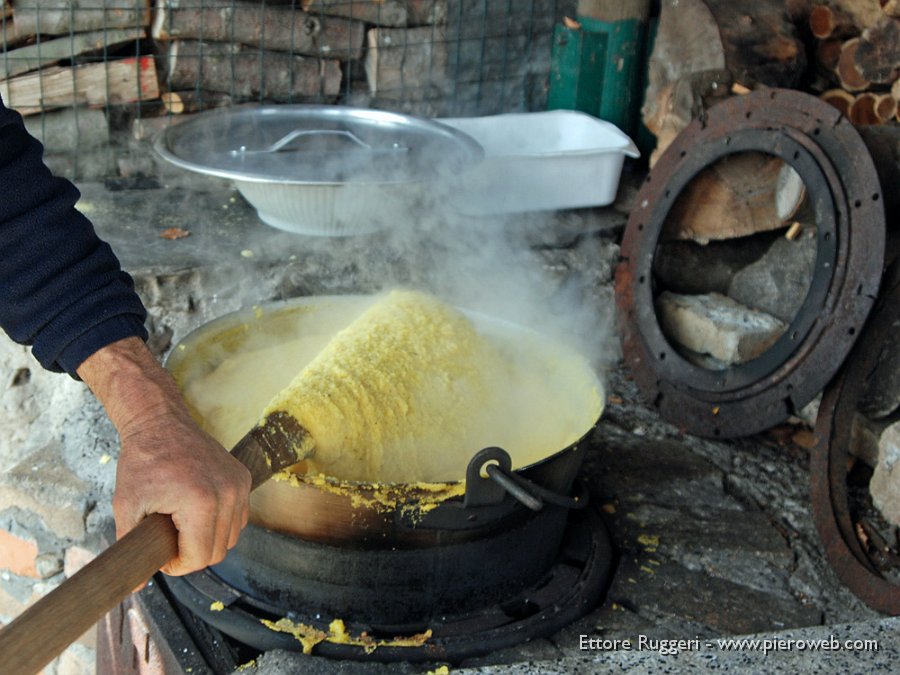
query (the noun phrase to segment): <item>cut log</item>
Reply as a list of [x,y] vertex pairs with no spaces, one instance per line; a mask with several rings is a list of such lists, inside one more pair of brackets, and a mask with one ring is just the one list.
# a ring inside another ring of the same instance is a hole
[[824,71],[831,74],[833,78],[838,65],[843,44],[842,40],[834,39],[829,39],[818,42],[815,49],[816,61]]
[[303,0],[301,9],[315,16],[336,16],[349,18],[378,26],[395,27],[406,27],[408,20],[408,10],[407,5],[413,5],[397,0]]
[[851,107],[855,100],[855,96],[847,91],[840,89],[831,89],[820,95],[820,98],[839,110],[843,115],[849,118],[849,112]]
[[165,92],[160,97],[165,112],[172,115],[179,115],[217,108],[232,106],[232,99],[228,94],[220,92],[193,90]]
[[198,88],[204,90],[226,93],[238,100],[262,99],[283,102],[317,99],[321,97],[334,97],[340,92],[341,76],[340,63],[335,60],[324,60],[250,48],[235,44],[181,40],[173,40],[168,45],[166,60],[166,82],[170,90]]
[[881,0],[882,10],[886,15],[895,18],[900,18],[900,0]]
[[863,76],[856,63],[856,53],[860,42],[860,38],[852,38],[843,43],[836,72],[842,88],[848,91],[854,92],[863,91],[869,88],[872,83]]
[[431,26],[407,29],[376,28],[369,30],[367,39],[368,47],[364,65],[370,94],[393,99],[398,98],[414,100],[430,99],[441,94],[445,84],[447,61],[446,47],[442,31]]
[[231,0],[208,0],[199,6],[194,2],[181,2],[177,0],[167,0],[160,4],[155,14],[151,34],[156,39],[195,39],[242,44],[271,50],[339,59],[361,59],[365,28],[363,23],[345,18],[317,16],[286,6],[271,6]]
[[850,16],[843,11],[826,5],[816,5],[810,11],[808,22],[812,35],[816,38],[821,40],[831,38],[846,38],[856,36],[861,32]]
[[778,158],[761,152],[748,152],[727,156],[702,171],[687,185],[674,204],[665,222],[662,233],[662,240],[690,239],[699,243],[745,236],[784,227],[785,221],[793,216],[791,202],[802,203],[802,181],[792,187],[786,185],[779,204],[778,181],[786,163]]
[[645,125],[656,137],[656,149],[650,154],[649,163],[651,168],[669,145],[687,126],[693,119],[701,115],[704,110],[727,97],[729,88],[725,86],[731,76],[725,71],[708,70],[681,77],[668,85],[657,93],[651,106],[649,99],[643,108],[644,114],[653,109],[654,115],[644,118]]
[[856,126],[879,124],[880,122],[875,110],[877,99],[876,95],[870,92],[864,92],[856,97],[850,108],[848,116],[850,122]]
[[883,15],[879,0],[785,0],[785,10],[790,20],[794,22],[807,22],[813,7],[820,5],[826,5],[850,17],[854,25],[861,30],[877,22]]
[[883,124],[894,120],[898,111],[898,101],[889,93],[885,94],[876,94],[876,99],[874,109],[875,115],[879,122]]
[[408,11],[408,25],[411,27],[417,26],[446,25],[448,17],[448,0],[406,0],[406,4]]
[[900,121],[900,78],[894,82],[891,88],[890,94],[897,104],[898,109],[896,115],[897,121]]
[[131,135],[134,140],[139,142],[151,140],[162,131],[170,126],[192,118],[191,114],[183,115],[163,115],[155,117],[141,117],[137,119],[133,119],[131,123]]
[[8,51],[0,60],[0,79],[7,79],[23,73],[41,68],[75,56],[107,47],[107,48],[145,37],[146,31],[142,28],[135,29],[113,29],[74,34],[67,37],[49,40]]
[[109,141],[109,126],[106,116],[102,110],[82,107],[73,107],[49,112],[45,114],[26,117],[24,121],[29,133],[40,141],[48,154],[77,152],[83,150],[107,145]]
[[153,57],[129,58],[66,68],[54,67],[0,82],[0,96],[8,106],[16,108],[23,116],[54,108],[83,104],[98,106],[152,100],[158,98],[159,92],[155,66]]
[[862,77],[872,83],[889,84],[897,80],[900,75],[900,21],[886,17],[877,23],[867,28],[862,34],[859,40],[858,46],[854,53],[854,63]]
[[586,17],[612,23],[613,22],[631,19],[635,19],[645,23],[649,17],[651,2],[647,0],[578,0],[576,13],[578,17]]
[[116,28],[146,28],[150,22],[150,13],[149,0],[16,0],[14,4],[14,28],[16,35],[23,38],[34,35],[60,35]]
[[[659,24],[648,68],[648,81],[642,113],[646,127],[657,136],[657,150],[650,162],[668,145],[658,132],[664,129],[680,132],[692,118],[708,105],[704,94],[726,95],[733,81],[752,89],[759,85],[792,88],[799,84],[806,71],[805,48],[797,37],[795,28],[785,14],[782,0],[663,0]],[[676,81],[690,77],[692,85],[701,85],[707,92],[695,89],[687,96],[684,89],[675,97]],[[680,107],[699,105],[701,110]]]
[[804,202],[807,193],[805,184],[799,174],[788,163],[783,163],[777,175],[774,194],[775,210],[777,216],[783,224],[796,218],[801,206]]

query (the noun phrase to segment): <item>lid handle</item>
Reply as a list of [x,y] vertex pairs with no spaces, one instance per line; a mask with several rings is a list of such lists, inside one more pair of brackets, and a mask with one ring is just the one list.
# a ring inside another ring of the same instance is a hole
[[408,148],[395,143],[391,147],[375,149],[352,132],[347,130],[319,130],[297,129],[290,132],[268,147],[260,150],[250,150],[243,146],[236,150],[231,151],[231,155],[240,155],[270,153],[275,153],[283,151],[295,151],[300,149],[295,147],[287,147],[300,138],[333,136],[346,138],[365,150],[371,152],[407,152]]

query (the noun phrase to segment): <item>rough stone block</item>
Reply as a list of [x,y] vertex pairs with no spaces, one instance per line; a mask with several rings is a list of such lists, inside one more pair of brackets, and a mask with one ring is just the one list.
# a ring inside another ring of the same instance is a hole
[[14,506],[37,515],[51,531],[61,537],[78,541],[85,533],[85,516],[89,509],[91,486],[73,473],[63,462],[57,444],[50,444],[30,455],[0,478],[0,511]]
[[900,525],[900,463],[900,422],[895,422],[882,432],[879,442],[878,462],[870,483],[870,491],[874,502],[886,519],[895,525]]
[[0,623],[6,623],[14,618],[27,608],[29,602],[23,602],[15,596],[2,587],[0,587]]
[[814,230],[810,228],[794,241],[779,236],[764,256],[736,274],[728,289],[728,295],[740,303],[772,315],[785,322],[791,321],[804,301],[812,280],[817,252],[817,243]]
[[663,332],[672,341],[700,354],[708,354],[727,364],[743,363],[760,355],[773,344],[784,331],[785,325],[775,317],[742,305],[727,297],[717,293],[701,295],[683,295],[665,291],[657,298],[656,309]]
[[857,413],[853,419],[851,429],[851,438],[849,448],[851,454],[864,462],[873,469],[878,465],[879,445],[880,435],[879,428],[864,415]]
[[50,442],[61,432],[66,415],[81,405],[89,393],[84,385],[68,377],[42,369],[32,356],[29,349],[14,343],[0,334],[0,473],[14,465],[30,452]]
[[700,245],[691,241],[669,241],[661,243],[657,248],[653,264],[654,274],[664,287],[674,292],[692,294],[715,292],[726,294],[735,276],[739,271],[758,260],[772,243],[764,234],[759,236],[733,240],[713,241],[706,245]]
[[82,644],[76,643],[69,647],[60,655],[56,661],[56,675],[94,675],[96,671],[96,655],[95,650],[89,648]]
[[877,367],[874,369],[859,407],[862,412],[871,418],[878,419],[888,416],[900,407],[900,318],[893,323],[892,330],[882,347],[882,351]]

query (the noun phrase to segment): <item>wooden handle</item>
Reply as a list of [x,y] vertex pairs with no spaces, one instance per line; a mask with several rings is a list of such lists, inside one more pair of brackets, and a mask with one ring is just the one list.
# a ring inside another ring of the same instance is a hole
[[151,514],[126,535],[53,591],[39,600],[0,632],[0,663],[4,672],[23,674],[36,673],[116,606],[131,592],[178,554],[177,531],[171,518],[164,514]]
[[[116,606],[137,587],[145,582],[178,553],[178,532],[170,516],[163,514],[151,514],[128,533],[73,576],[33,605],[0,631],[0,672],[23,675],[37,672]],[[270,415],[266,424],[253,429],[232,449],[232,454],[251,471],[253,490],[277,472],[305,458],[312,450],[312,438],[294,419],[285,413]]]

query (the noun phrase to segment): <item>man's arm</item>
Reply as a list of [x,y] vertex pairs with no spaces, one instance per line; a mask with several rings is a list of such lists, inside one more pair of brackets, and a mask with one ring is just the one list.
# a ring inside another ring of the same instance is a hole
[[113,502],[118,537],[122,536],[147,515],[156,512],[170,514],[179,532],[179,556],[162,569],[170,575],[184,574],[221,561],[229,548],[233,547],[248,518],[249,471],[209,436],[196,427],[171,376],[161,367],[140,338],[128,338],[103,348],[86,359],[76,371],[103,404],[121,439],[121,451],[117,469],[116,493]]
[[32,346],[33,354],[44,367],[82,378],[102,402],[122,438],[113,508],[120,537],[147,514],[154,512],[171,514],[179,531],[179,557],[163,569],[174,574],[187,573],[220,560],[246,521],[250,473],[194,424],[174,383],[143,343],[145,309],[110,247],[97,236],[91,223],[73,207],[80,195],[72,183],[52,175],[43,163],[41,144],[28,134],[19,115],[0,104],[0,326],[17,342]]

